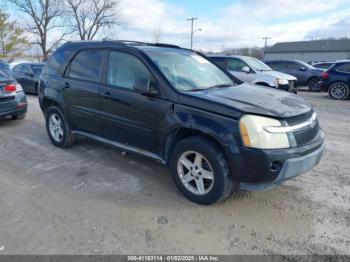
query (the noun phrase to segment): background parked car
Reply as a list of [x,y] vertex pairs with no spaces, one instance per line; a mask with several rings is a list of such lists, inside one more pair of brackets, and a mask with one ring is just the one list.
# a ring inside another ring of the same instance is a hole
[[335,62],[321,62],[313,64],[312,65],[312,66],[318,69],[324,70],[325,71],[329,69]]
[[244,82],[260,85],[267,86],[292,92],[297,94],[296,78],[290,75],[274,71],[271,68],[261,61],[255,58],[246,56],[236,56],[214,55],[210,55],[209,57],[212,61],[225,70],[229,71],[233,75],[240,80]]
[[324,72],[322,76],[322,80],[320,84],[321,90],[329,93],[330,97],[337,100],[344,100],[348,98],[350,93],[350,59],[349,61],[337,62],[329,69],[325,72]]
[[11,76],[4,71],[0,70],[0,117],[5,117],[10,116],[14,119],[23,119],[27,111],[27,102],[26,97],[22,89],[21,85],[16,82]]
[[297,86],[306,86],[312,91],[319,91],[319,87],[318,83],[321,78],[323,70],[314,67],[302,61],[296,60],[271,60],[269,61],[265,61],[265,63],[275,70],[278,71],[295,76],[297,79]]
[[8,63],[6,61],[0,60],[0,70],[5,71],[3,72],[9,73],[10,71],[10,67]]
[[19,59],[17,58],[15,59],[10,62],[9,63],[11,69],[13,69],[16,65],[24,63],[33,63],[37,62],[35,60],[27,59]]
[[29,93],[38,94],[38,87],[39,77],[43,69],[44,65],[43,63],[23,63],[15,66],[12,70],[12,74],[15,79],[20,83],[26,93]]

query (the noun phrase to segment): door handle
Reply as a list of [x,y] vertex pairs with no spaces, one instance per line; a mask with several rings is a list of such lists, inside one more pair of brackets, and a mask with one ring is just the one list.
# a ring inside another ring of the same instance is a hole
[[104,92],[103,95],[104,98],[107,99],[111,99],[112,97],[112,95],[108,92]]
[[65,83],[64,86],[66,89],[70,88],[70,84],[69,83]]

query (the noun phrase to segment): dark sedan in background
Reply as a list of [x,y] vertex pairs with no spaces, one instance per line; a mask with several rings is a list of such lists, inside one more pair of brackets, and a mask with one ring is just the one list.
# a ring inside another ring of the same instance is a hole
[[27,102],[25,94],[20,84],[19,84],[10,76],[4,71],[0,70],[0,118],[8,117],[9,115],[13,119],[23,119],[27,111]]
[[43,63],[23,63],[16,65],[12,70],[12,74],[15,79],[16,79],[18,83],[20,83],[26,93],[37,94],[38,94],[38,85],[39,77],[42,71],[45,64]]
[[0,60],[0,70],[5,71],[3,72],[9,73],[10,71],[10,66],[6,61]]
[[272,60],[268,61],[264,61],[268,66],[277,71],[292,75],[297,78],[297,86],[307,86],[310,91],[319,91],[319,84],[318,84],[324,70],[318,69],[302,61],[296,60]]
[[322,77],[322,81],[320,83],[321,90],[328,92],[331,98],[338,100],[344,100],[349,98],[350,90],[350,60],[348,61],[336,62],[327,71],[323,73]]

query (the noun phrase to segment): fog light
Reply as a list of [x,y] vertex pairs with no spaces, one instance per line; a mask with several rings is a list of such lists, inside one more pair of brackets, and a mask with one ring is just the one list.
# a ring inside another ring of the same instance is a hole
[[278,161],[275,161],[271,163],[270,166],[270,171],[273,172],[279,172],[281,170],[282,164],[282,163]]

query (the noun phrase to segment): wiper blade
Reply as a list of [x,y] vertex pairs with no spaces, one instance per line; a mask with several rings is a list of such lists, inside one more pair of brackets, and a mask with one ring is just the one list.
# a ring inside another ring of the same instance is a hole
[[206,89],[220,88],[223,88],[233,86],[230,84],[220,84],[212,86],[211,86]]
[[199,88],[187,90],[184,92],[196,92],[203,91],[216,88],[221,88],[233,86],[233,84],[217,84],[219,85],[215,85],[205,88]]

